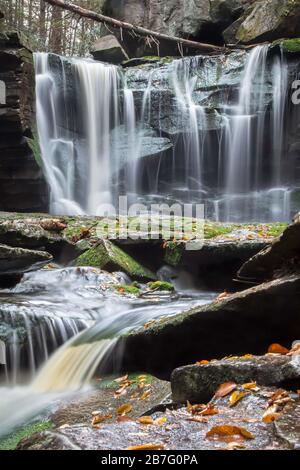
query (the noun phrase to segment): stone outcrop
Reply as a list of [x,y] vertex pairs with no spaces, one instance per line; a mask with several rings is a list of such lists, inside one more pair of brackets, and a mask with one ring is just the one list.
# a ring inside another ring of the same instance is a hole
[[46,210],[48,206],[48,189],[41,169],[38,163],[39,151],[35,129],[35,86],[34,88],[35,78],[32,52],[26,44],[26,40],[17,32],[1,30],[0,35],[0,82],[5,92],[5,99],[0,102],[0,210],[36,211]]
[[95,60],[112,63],[113,64],[119,64],[123,61],[128,59],[128,56],[119,42],[114,35],[108,35],[101,38],[96,42],[92,48],[91,52]]
[[172,391],[173,400],[178,403],[186,403],[186,401],[197,403],[205,403],[211,399],[219,386],[227,382],[233,382],[237,384],[247,384],[255,381],[258,386],[262,385],[266,386],[287,387],[295,390],[299,389],[300,383],[300,355],[291,356],[279,355],[267,355],[264,356],[248,358],[228,359],[213,361],[208,364],[197,364],[182,367],[174,370],[171,377]]
[[46,252],[36,251],[20,248],[11,247],[6,245],[0,244],[0,276],[12,275],[16,275],[23,274],[27,272],[36,270],[42,267],[47,264],[52,260],[52,256]]

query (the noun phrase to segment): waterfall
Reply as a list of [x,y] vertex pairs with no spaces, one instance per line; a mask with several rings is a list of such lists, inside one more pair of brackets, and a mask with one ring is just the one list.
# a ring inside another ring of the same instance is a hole
[[[285,160],[287,152],[285,125],[289,84],[288,63],[284,53],[271,53],[268,45],[254,47],[250,52],[238,52],[232,59],[230,55],[189,57],[137,68],[126,69],[85,59],[65,59],[54,55],[36,54],[37,108],[38,131],[44,171],[51,190],[51,213],[100,215],[109,204],[117,205],[118,196],[128,194],[130,203],[142,202],[148,205],[150,200],[205,203],[207,217],[225,221],[258,221],[289,220],[293,202],[293,177],[286,172]],[[231,67],[237,67],[231,88],[225,87]]]

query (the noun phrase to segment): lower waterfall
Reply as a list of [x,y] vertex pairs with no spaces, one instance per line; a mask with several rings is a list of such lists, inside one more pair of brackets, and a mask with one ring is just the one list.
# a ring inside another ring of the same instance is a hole
[[286,127],[293,125],[289,109],[291,70],[283,52],[274,53],[268,45],[254,47],[250,52],[241,51],[222,56],[200,56],[159,62],[144,66],[123,68],[84,59],[69,59],[41,53],[35,55],[37,90],[37,123],[44,171],[51,190],[51,212],[58,214],[101,214],[109,204],[117,204],[118,196],[128,194],[131,203],[142,202],[149,205],[152,201],[191,202],[204,203],[207,216],[215,220],[258,221],[289,220],[293,206],[293,197],[297,197],[297,183],[287,163],[289,158]]

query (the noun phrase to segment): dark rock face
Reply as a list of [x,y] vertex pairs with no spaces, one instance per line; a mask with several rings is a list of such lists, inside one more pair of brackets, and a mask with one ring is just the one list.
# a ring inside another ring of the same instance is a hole
[[261,251],[242,266],[238,273],[238,277],[242,279],[250,279],[261,282],[267,280],[280,276],[284,272],[299,272],[300,266],[300,224],[298,221],[287,228],[280,238],[274,241],[271,246]]
[[196,403],[205,403],[212,398],[217,388],[222,384],[228,382],[234,382],[238,384],[243,384],[256,381],[258,385],[284,387],[292,388],[296,390],[300,387],[300,355],[291,356],[269,355],[247,359],[242,358],[234,360],[221,360],[212,362],[206,365],[191,365],[182,367],[174,370],[171,377],[172,392],[173,400],[178,403],[184,403],[188,401]]
[[7,275],[16,275],[35,270],[41,268],[52,260],[52,256],[46,252],[35,251],[21,248],[15,248],[4,245],[0,245],[0,276]]
[[121,45],[114,35],[108,35],[101,38],[97,41],[93,47],[91,52],[95,60],[97,60],[114,64],[119,64],[123,61],[129,59],[126,53]]
[[[236,355],[242,355],[250,352],[254,354],[264,354],[270,344],[277,342],[289,346],[295,338],[300,337],[299,308],[300,276],[295,275],[267,283],[230,296],[224,300],[214,302],[206,306],[197,308],[174,317],[156,322],[153,326],[141,330],[122,338],[120,345],[124,352],[123,361],[120,367],[124,370],[146,370],[160,377],[169,378],[171,373],[174,368],[203,359],[212,359],[225,357],[231,354]],[[142,358],[138,351],[143,351]]]
[[25,212],[31,210],[47,210],[48,204],[48,190],[41,169],[36,160],[38,156],[38,145],[36,141],[33,122],[35,113],[34,106],[35,100],[33,55],[17,32],[1,32],[0,37],[0,82],[4,83],[5,93],[5,98],[0,105],[0,210],[16,210]]

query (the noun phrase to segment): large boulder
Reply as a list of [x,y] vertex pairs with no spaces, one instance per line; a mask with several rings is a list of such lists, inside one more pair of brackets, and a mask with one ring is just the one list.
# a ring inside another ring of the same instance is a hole
[[290,272],[299,271],[300,253],[300,221],[289,226],[280,237],[274,241],[271,245],[257,254],[245,263],[238,272],[238,277],[241,279],[246,279],[260,282],[274,278],[279,276],[283,273]]
[[256,43],[262,41],[272,41],[272,40],[284,37],[290,38],[299,36],[300,29],[299,25],[300,19],[300,0],[289,1],[291,0],[260,0],[255,3],[250,14],[246,16],[237,31],[236,36],[237,41],[244,43]]
[[295,275],[277,280],[231,295],[205,306],[198,307],[170,318],[165,318],[152,323],[150,327],[146,327],[121,338],[119,345],[124,353],[121,368],[125,370],[146,370],[161,377],[169,378],[173,369],[182,365],[193,363],[199,360],[221,358],[230,355],[243,355],[248,353],[259,354],[264,354],[270,344],[278,342],[288,347],[295,338],[300,338],[299,306],[300,276]]
[[124,61],[129,59],[127,54],[117,39],[114,35],[108,35],[99,39],[93,46],[91,52],[95,60],[112,63],[117,65]]
[[108,240],[101,240],[92,248],[91,248],[77,258],[76,262],[76,266],[91,266],[106,270],[110,272],[118,271],[122,271],[129,275],[133,279],[145,281],[146,280],[155,280],[156,278],[154,274],[129,255],[119,247],[118,247]]
[[221,360],[213,361],[207,364],[196,364],[182,367],[174,370],[171,377],[172,392],[173,400],[178,403],[184,403],[188,401],[196,403],[205,403],[211,399],[219,386],[224,383],[229,382],[233,382],[237,384],[244,384],[256,381],[257,385],[284,387],[292,388],[296,391],[300,386],[300,355],[291,356],[281,355],[268,355],[257,357],[249,357],[233,359],[230,358]]
[[21,274],[38,269],[49,263],[52,259],[52,257],[49,253],[45,252],[36,251],[19,248],[15,248],[0,244],[0,276],[14,274],[12,275]]

